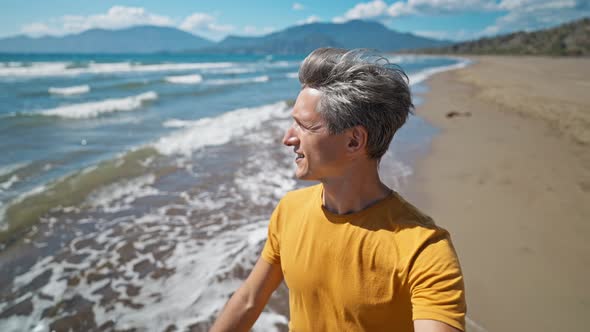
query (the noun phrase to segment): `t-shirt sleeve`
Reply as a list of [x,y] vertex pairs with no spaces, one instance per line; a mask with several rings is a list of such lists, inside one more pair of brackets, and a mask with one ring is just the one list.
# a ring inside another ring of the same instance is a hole
[[426,319],[441,321],[465,332],[465,321],[466,307],[463,276],[457,256],[446,231],[444,234],[427,242],[417,254],[409,271],[409,282],[412,306],[413,320]]
[[271,264],[280,264],[280,246],[279,221],[279,216],[280,202],[279,205],[276,207],[271,216],[268,228],[268,232],[267,239],[262,251],[261,256],[265,261]]

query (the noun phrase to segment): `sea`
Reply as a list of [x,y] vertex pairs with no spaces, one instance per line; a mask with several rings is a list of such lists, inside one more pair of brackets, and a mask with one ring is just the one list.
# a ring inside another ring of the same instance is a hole
[[[11,55],[0,55],[0,331],[207,331],[221,308],[253,267],[264,244],[268,219],[276,203],[288,191],[312,184],[294,179],[294,152],[280,143],[284,132],[291,124],[290,111],[300,88],[297,71],[304,56],[163,54],[141,55]],[[381,179],[402,194],[418,157],[426,153],[437,129],[414,115],[398,133],[380,165]],[[467,66],[467,61],[459,58],[409,55],[385,55],[391,63],[400,66],[408,75],[416,105],[427,90],[422,81],[435,73]],[[285,331],[288,323],[288,288],[281,284],[255,325],[253,331]]]

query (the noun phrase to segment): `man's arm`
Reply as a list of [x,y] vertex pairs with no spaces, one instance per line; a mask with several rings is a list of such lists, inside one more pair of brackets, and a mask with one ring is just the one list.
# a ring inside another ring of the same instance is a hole
[[461,330],[455,328],[445,323],[434,320],[426,320],[421,319],[417,320],[414,320],[414,328],[415,332],[461,332]]
[[210,332],[227,331],[248,331],[252,326],[262,311],[271,295],[283,280],[283,276],[280,264],[271,264],[260,258],[246,280],[230,299],[215,322]]

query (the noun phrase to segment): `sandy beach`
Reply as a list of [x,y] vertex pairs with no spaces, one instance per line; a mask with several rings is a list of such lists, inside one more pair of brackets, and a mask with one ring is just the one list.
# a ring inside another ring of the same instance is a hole
[[416,172],[411,180],[410,199],[451,232],[465,275],[468,306],[468,331],[587,331],[585,317],[590,311],[590,186],[590,59],[511,57],[473,57],[474,64],[466,68],[436,75],[429,80],[425,101],[415,112],[442,131],[436,138],[428,155],[419,161]]

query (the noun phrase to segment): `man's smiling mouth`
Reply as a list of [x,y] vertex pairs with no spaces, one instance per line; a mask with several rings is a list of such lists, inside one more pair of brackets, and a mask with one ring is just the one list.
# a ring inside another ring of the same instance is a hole
[[296,162],[304,158],[304,155],[303,154],[296,151],[296,149],[294,149],[295,154],[296,152],[296,156],[295,160]]

